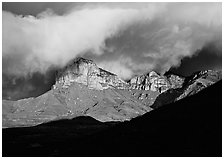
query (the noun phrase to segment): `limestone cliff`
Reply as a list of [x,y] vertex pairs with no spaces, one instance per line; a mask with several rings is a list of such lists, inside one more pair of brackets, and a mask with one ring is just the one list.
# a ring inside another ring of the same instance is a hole
[[83,58],[76,58],[76,59],[72,61],[65,67],[59,71],[57,76],[56,83],[53,87],[55,90],[59,85],[65,88],[67,88],[74,82],[80,83],[85,85],[89,87],[87,88],[101,90],[111,88],[115,88],[122,89],[126,88],[128,84],[116,75],[106,71],[98,67],[92,60],[88,60]]
[[137,76],[131,79],[130,82],[130,88],[135,89],[145,90],[158,91],[161,93],[165,92],[166,91],[171,88],[177,88],[182,87],[183,81],[184,83],[184,78],[180,77],[176,75],[169,75],[168,77],[161,75],[158,74],[154,71],[152,71],[148,73],[143,75]]

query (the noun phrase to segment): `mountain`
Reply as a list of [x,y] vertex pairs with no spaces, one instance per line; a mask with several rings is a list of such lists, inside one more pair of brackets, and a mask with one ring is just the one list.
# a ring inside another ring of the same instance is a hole
[[169,104],[149,112],[130,121],[112,123],[108,122],[102,123],[90,117],[78,117],[71,120],[65,120],[55,121],[28,128],[17,128],[3,129],[2,134],[3,157],[18,156],[52,156],[71,156],[75,157],[88,156],[97,157],[102,156],[107,157],[111,156],[118,157],[141,157],[169,157],[222,157],[222,81],[220,81],[204,89],[196,94],[185,98],[174,103]]
[[199,71],[194,73],[190,76],[185,78],[183,83],[181,87],[174,89],[172,88],[162,93],[158,96],[156,100],[151,106],[154,110],[155,109],[164,105],[167,104],[177,101],[184,98],[195,94],[208,87],[221,80],[222,74],[221,76],[221,71],[206,70],[204,71]]
[[[77,58],[62,69],[58,71],[55,85],[53,85],[52,89],[39,97],[35,98],[22,99],[14,102],[3,100],[3,127],[11,127],[32,126],[47,122],[54,120],[64,119],[68,119],[80,116],[90,116],[102,122],[109,121],[122,121],[129,120],[152,110],[151,105],[159,94],[158,92],[134,90],[127,89],[130,85],[119,78],[119,77],[109,72],[97,67],[95,63],[91,60],[87,60],[82,58]],[[141,101],[140,103],[140,97],[144,94],[149,100],[146,105]]]
[[164,75],[160,75],[153,71],[133,78],[129,82],[125,82],[116,75],[100,68],[91,60],[88,60],[80,57],[73,60],[63,68],[57,72],[56,82],[52,87],[52,89],[39,97],[23,99],[16,101],[9,101],[3,100],[2,108],[3,112],[2,115],[3,127],[13,127],[32,126],[51,121],[63,119],[70,119],[81,116],[89,116],[101,122],[116,121],[125,121],[142,115],[165,104],[176,101],[196,93],[209,86],[221,79],[221,72],[210,71],[198,72],[189,77],[182,77],[174,74]]
[[173,88],[173,89],[182,87],[183,81],[184,83],[184,78],[176,75],[170,75],[166,77],[167,76],[158,75],[156,72],[152,71],[148,73],[143,75],[137,76],[135,77],[130,80],[130,84],[132,89],[148,90],[155,91],[159,91],[161,94],[169,89]]
[[125,89],[127,87],[127,83],[125,82],[116,75],[100,68],[91,60],[84,59],[84,58],[79,57],[74,60],[73,60],[61,70],[58,71],[57,80],[56,78],[56,83],[53,87],[55,88],[60,87],[68,88],[74,82],[83,84],[87,86],[91,89],[95,89],[100,90],[111,88]]

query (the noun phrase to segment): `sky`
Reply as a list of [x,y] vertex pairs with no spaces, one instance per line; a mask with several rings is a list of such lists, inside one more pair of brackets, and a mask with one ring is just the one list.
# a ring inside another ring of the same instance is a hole
[[10,99],[14,100],[26,97],[39,95],[49,90],[54,82],[55,76],[54,71],[58,68],[65,66],[69,61],[79,56],[94,60],[97,65],[116,74],[121,78],[125,80],[132,78],[134,76],[154,70],[161,74],[170,71],[185,76],[189,75],[196,71],[208,69],[215,69],[220,70],[222,65],[222,19],[221,15],[222,7],[221,2],[215,3],[151,3],[149,2],[139,3],[51,3],[38,2],[36,3],[18,3],[6,2],[2,4],[3,13],[2,11],[2,53],[3,99]]

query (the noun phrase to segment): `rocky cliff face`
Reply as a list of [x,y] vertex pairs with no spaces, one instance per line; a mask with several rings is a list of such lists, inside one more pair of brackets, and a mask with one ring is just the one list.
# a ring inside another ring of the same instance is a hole
[[61,86],[65,88],[68,88],[71,84],[75,82],[83,84],[87,86],[91,89],[95,89],[100,90],[111,88],[125,89],[127,87],[127,83],[125,82],[116,75],[106,71],[98,67],[97,66],[92,60],[88,60],[83,58],[77,58],[69,63],[66,67],[59,71],[57,76],[56,83],[53,87],[55,89],[59,86]]
[[161,93],[165,92],[166,91],[171,88],[178,88],[182,87],[183,81],[184,83],[184,78],[180,77],[176,75],[169,75],[168,77],[161,75],[160,75],[153,71],[152,71],[148,73],[143,75],[137,76],[135,77],[130,80],[130,88],[133,89],[146,90],[157,91]]

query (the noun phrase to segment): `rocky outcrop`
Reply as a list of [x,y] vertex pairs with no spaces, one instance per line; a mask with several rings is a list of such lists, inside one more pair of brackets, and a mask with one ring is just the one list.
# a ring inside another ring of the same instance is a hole
[[170,88],[174,89],[181,88],[182,87],[185,80],[185,78],[183,77],[181,77],[177,75],[171,74],[172,75],[168,75],[167,78],[170,84]]
[[183,81],[184,83],[184,78],[180,77],[176,75],[169,75],[168,77],[161,75],[158,74],[154,71],[152,71],[148,73],[143,75],[137,76],[135,77],[130,80],[130,88],[132,89],[149,90],[153,91],[157,91],[161,93],[165,92],[166,91],[171,88],[178,88],[182,87]]
[[104,70],[98,67],[92,60],[88,60],[83,58],[76,58],[76,59],[72,61],[65,67],[59,71],[57,77],[55,85],[52,87],[55,89],[58,87],[68,88],[74,82],[86,85],[88,88],[92,89],[101,90],[110,88],[125,89],[132,89],[145,90],[156,91],[162,93],[166,91],[171,88],[181,88],[184,81],[184,78],[174,75],[165,76],[157,74],[154,70],[148,73],[143,75],[137,76],[131,79],[129,83],[127,83],[114,74]]
[[77,58],[69,63],[66,67],[59,71],[57,76],[56,83],[53,87],[55,89],[59,86],[61,86],[65,88],[68,88],[71,84],[75,82],[83,84],[87,86],[91,89],[104,90],[102,89],[114,88],[123,89],[127,87],[127,83],[121,79],[116,75],[106,71],[98,67],[97,66],[92,60],[88,60],[83,58]]

